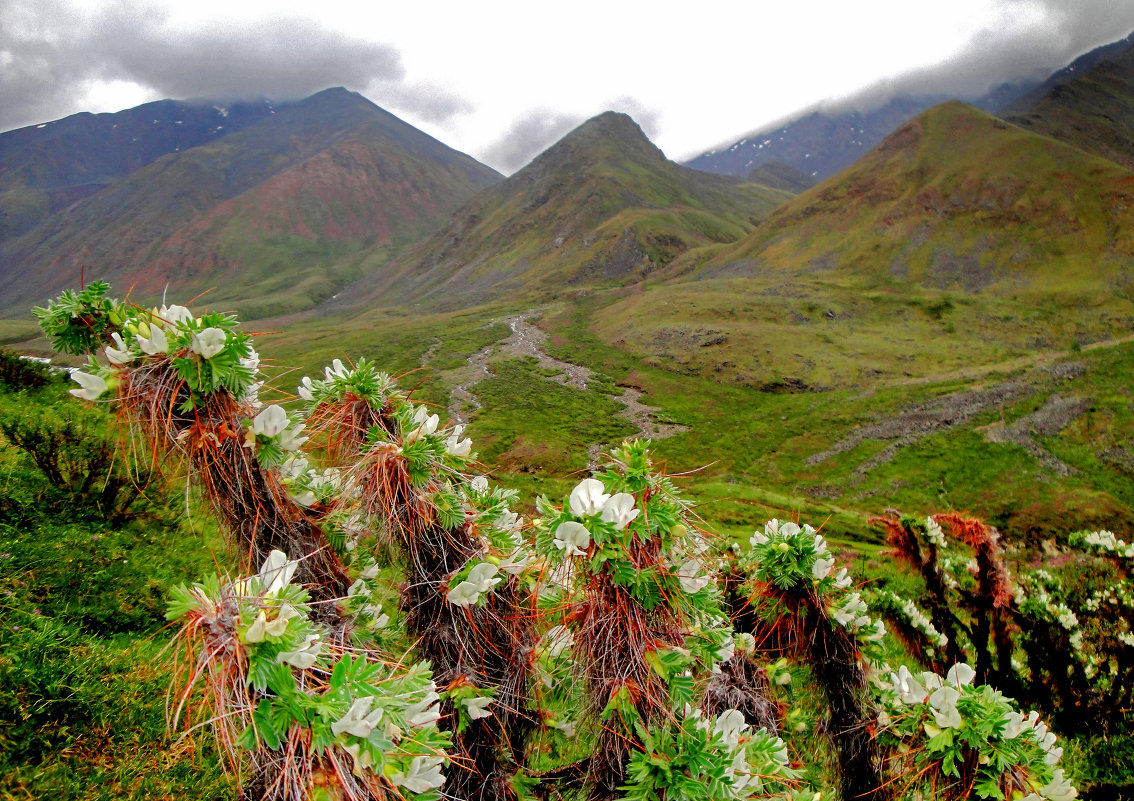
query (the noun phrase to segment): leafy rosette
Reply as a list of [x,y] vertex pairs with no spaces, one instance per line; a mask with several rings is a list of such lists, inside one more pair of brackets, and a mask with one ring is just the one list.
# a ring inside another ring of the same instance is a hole
[[181,413],[191,411],[209,395],[223,389],[231,393],[234,398],[254,403],[258,357],[251,346],[249,335],[238,330],[236,317],[212,312],[197,318],[184,306],[163,306],[159,309],[147,310],[107,298],[108,285],[97,282],[79,293],[65,291],[58,299],[34,311],[41,326],[59,351],[93,355],[101,350],[109,367],[95,367],[93,360],[91,372],[73,371],[72,376],[81,386],[72,393],[84,399],[94,400],[112,386],[111,374],[150,358],[168,359],[189,392],[178,408]]
[[782,788],[782,782],[796,777],[797,773],[791,768],[786,745],[779,737],[746,725],[744,716],[739,710],[730,709],[708,719],[699,711],[688,706],[672,725],[656,729],[638,728],[644,748],[632,752],[628,766],[629,779],[624,798],[643,801],[663,797],[672,801],[729,801],[767,796]]
[[307,403],[310,410],[322,404],[335,403],[351,398],[362,400],[379,409],[389,399],[401,397],[392,378],[386,373],[380,371],[370,362],[363,358],[354,367],[348,367],[339,359],[334,359],[331,365],[324,368],[324,378],[316,380],[304,375],[297,390],[299,397]]
[[1064,750],[1056,745],[1056,738],[1034,711],[1026,717],[1016,709],[1013,702],[988,685],[974,685],[975,670],[962,662],[950,669],[945,677],[932,672],[911,673],[903,666],[886,678],[878,677],[880,741],[899,749],[909,763],[902,775],[919,778],[942,775],[972,787],[973,797],[1068,801],[1078,795],[1057,766]]
[[[801,526],[792,522],[773,519],[765,524],[763,531],[756,531],[750,539],[751,548],[745,560],[748,572],[756,581],[765,583],[783,591],[811,593],[825,605],[829,618],[852,634],[865,645],[877,644],[885,634],[884,621],[872,617],[865,601],[857,591],[850,591],[851,580],[845,568],[835,569],[835,557],[829,550],[824,537],[808,524]],[[765,613],[778,614],[782,611],[772,604]]]
[[81,291],[65,290],[45,307],[34,307],[33,313],[45,335],[51,339],[53,348],[57,351],[74,355],[92,354],[111,342],[113,333],[120,332],[128,314],[126,306],[117,300],[105,297],[110,288],[104,281],[96,281]]
[[542,497],[537,500],[536,548],[553,566],[572,561],[587,568],[577,572],[578,580],[585,583],[587,574],[607,570],[614,584],[625,587],[647,611],[663,603],[674,604],[681,613],[695,618],[713,617],[718,590],[705,552],[704,537],[688,523],[688,508],[669,479],[652,471],[646,442],[632,441],[611,452],[611,467],[575,486],[561,507]]
[[[249,751],[264,749],[286,753],[302,748],[340,766],[339,776],[354,775],[344,787],[348,798],[372,798],[376,790],[393,791],[427,801],[439,798],[450,735],[436,728],[441,715],[438,695],[427,664],[419,664],[393,675],[387,665],[358,657],[329,641],[326,629],[310,620],[307,591],[291,583],[298,564],[274,550],[254,577],[223,583],[215,578],[173,591],[167,617],[184,620],[183,638],[204,637],[198,673],[243,677],[243,695],[224,688],[212,701],[230,708],[218,710],[216,726],[233,728],[230,741]],[[350,609],[369,603],[375,571],[364,574],[341,602]],[[361,614],[381,614],[364,606]]]
[[490,489],[487,478],[478,476],[462,486],[464,490],[465,521],[471,523],[482,543],[483,552],[470,560],[459,570],[450,577],[446,600],[457,606],[474,606],[481,603],[487,595],[511,575],[518,576],[524,573],[530,561],[530,555],[522,536],[523,519],[507,508],[517,492],[497,487]]

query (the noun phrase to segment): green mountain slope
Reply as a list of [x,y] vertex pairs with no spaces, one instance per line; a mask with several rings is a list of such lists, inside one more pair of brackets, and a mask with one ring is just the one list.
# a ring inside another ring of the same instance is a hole
[[[77,281],[82,265],[87,279],[104,278],[144,296],[159,294],[166,285],[193,294],[223,282],[224,288],[210,297],[231,302],[257,303],[270,294],[274,309],[303,307],[334,291],[341,270],[348,273],[350,253],[397,242],[430,230],[479,189],[500,179],[495,172],[423,134],[354,93],[339,89],[318,93],[221,140],[165,156],[6,244],[0,254],[0,293],[11,306],[26,305]],[[279,286],[258,286],[269,275],[280,280]],[[317,272],[321,280],[317,290],[305,286]]]
[[584,286],[634,283],[694,246],[738,240],[775,206],[790,197],[790,193],[728,178],[699,173],[668,161],[627,115],[608,112],[583,124],[506,181],[478,195],[455,216],[451,224],[367,281],[371,300],[389,305],[423,301],[439,307],[471,306],[510,292],[552,294]]
[[851,168],[784,205],[739,243],[691,252],[670,269],[669,280],[611,306],[597,323],[605,337],[663,365],[728,381],[799,388],[923,376],[1025,354],[1037,348],[1064,347],[1130,333],[1134,319],[1134,175],[1110,162],[1010,125],[961,103],[946,103],[912,120]]
[[1055,86],[1025,112],[1008,118],[1015,124],[1058,139],[1115,162],[1129,169],[1134,169],[1134,35],[1124,41],[1128,46],[1120,53],[1100,62],[1086,73],[1066,83]]

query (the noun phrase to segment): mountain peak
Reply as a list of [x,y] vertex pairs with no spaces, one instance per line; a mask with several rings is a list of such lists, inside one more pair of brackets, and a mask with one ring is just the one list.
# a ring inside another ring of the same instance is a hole
[[545,178],[574,174],[580,175],[600,164],[613,162],[622,164],[632,160],[652,165],[668,164],[664,154],[650,141],[631,117],[623,113],[607,111],[582,123],[534,159],[513,177],[538,183]]

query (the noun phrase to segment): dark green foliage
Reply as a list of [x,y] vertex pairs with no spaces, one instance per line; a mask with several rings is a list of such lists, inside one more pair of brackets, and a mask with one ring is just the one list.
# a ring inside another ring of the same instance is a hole
[[169,502],[163,485],[156,481],[150,466],[113,438],[110,415],[98,407],[82,407],[66,397],[58,387],[47,387],[31,396],[27,393],[0,395],[0,433],[13,461],[13,469],[25,476],[0,503],[0,522],[19,520],[45,507],[56,515],[70,519],[100,521],[116,526],[132,518],[167,518]]
[[27,389],[35,389],[46,385],[50,379],[50,373],[44,364],[24,358],[0,347],[0,390],[7,392],[14,392]]

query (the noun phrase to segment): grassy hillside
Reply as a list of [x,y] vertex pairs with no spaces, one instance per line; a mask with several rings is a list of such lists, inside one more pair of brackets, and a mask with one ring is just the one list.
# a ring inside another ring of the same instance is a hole
[[585,123],[506,181],[476,196],[444,229],[360,287],[373,302],[388,306],[423,300],[437,307],[466,307],[519,292],[552,295],[580,285],[631,283],[664,265],[688,249],[710,243],[736,241],[775,206],[791,196],[786,192],[692,171],[669,162],[628,116],[608,112]]
[[781,207],[740,243],[687,253],[662,279],[644,286],[602,314],[596,325],[605,339],[676,370],[758,386],[791,379],[813,387],[872,383],[875,378],[913,378],[1129,334],[1134,324],[1134,175],[1107,161],[1022,130],[961,104],[950,102],[910,122],[852,168]]

